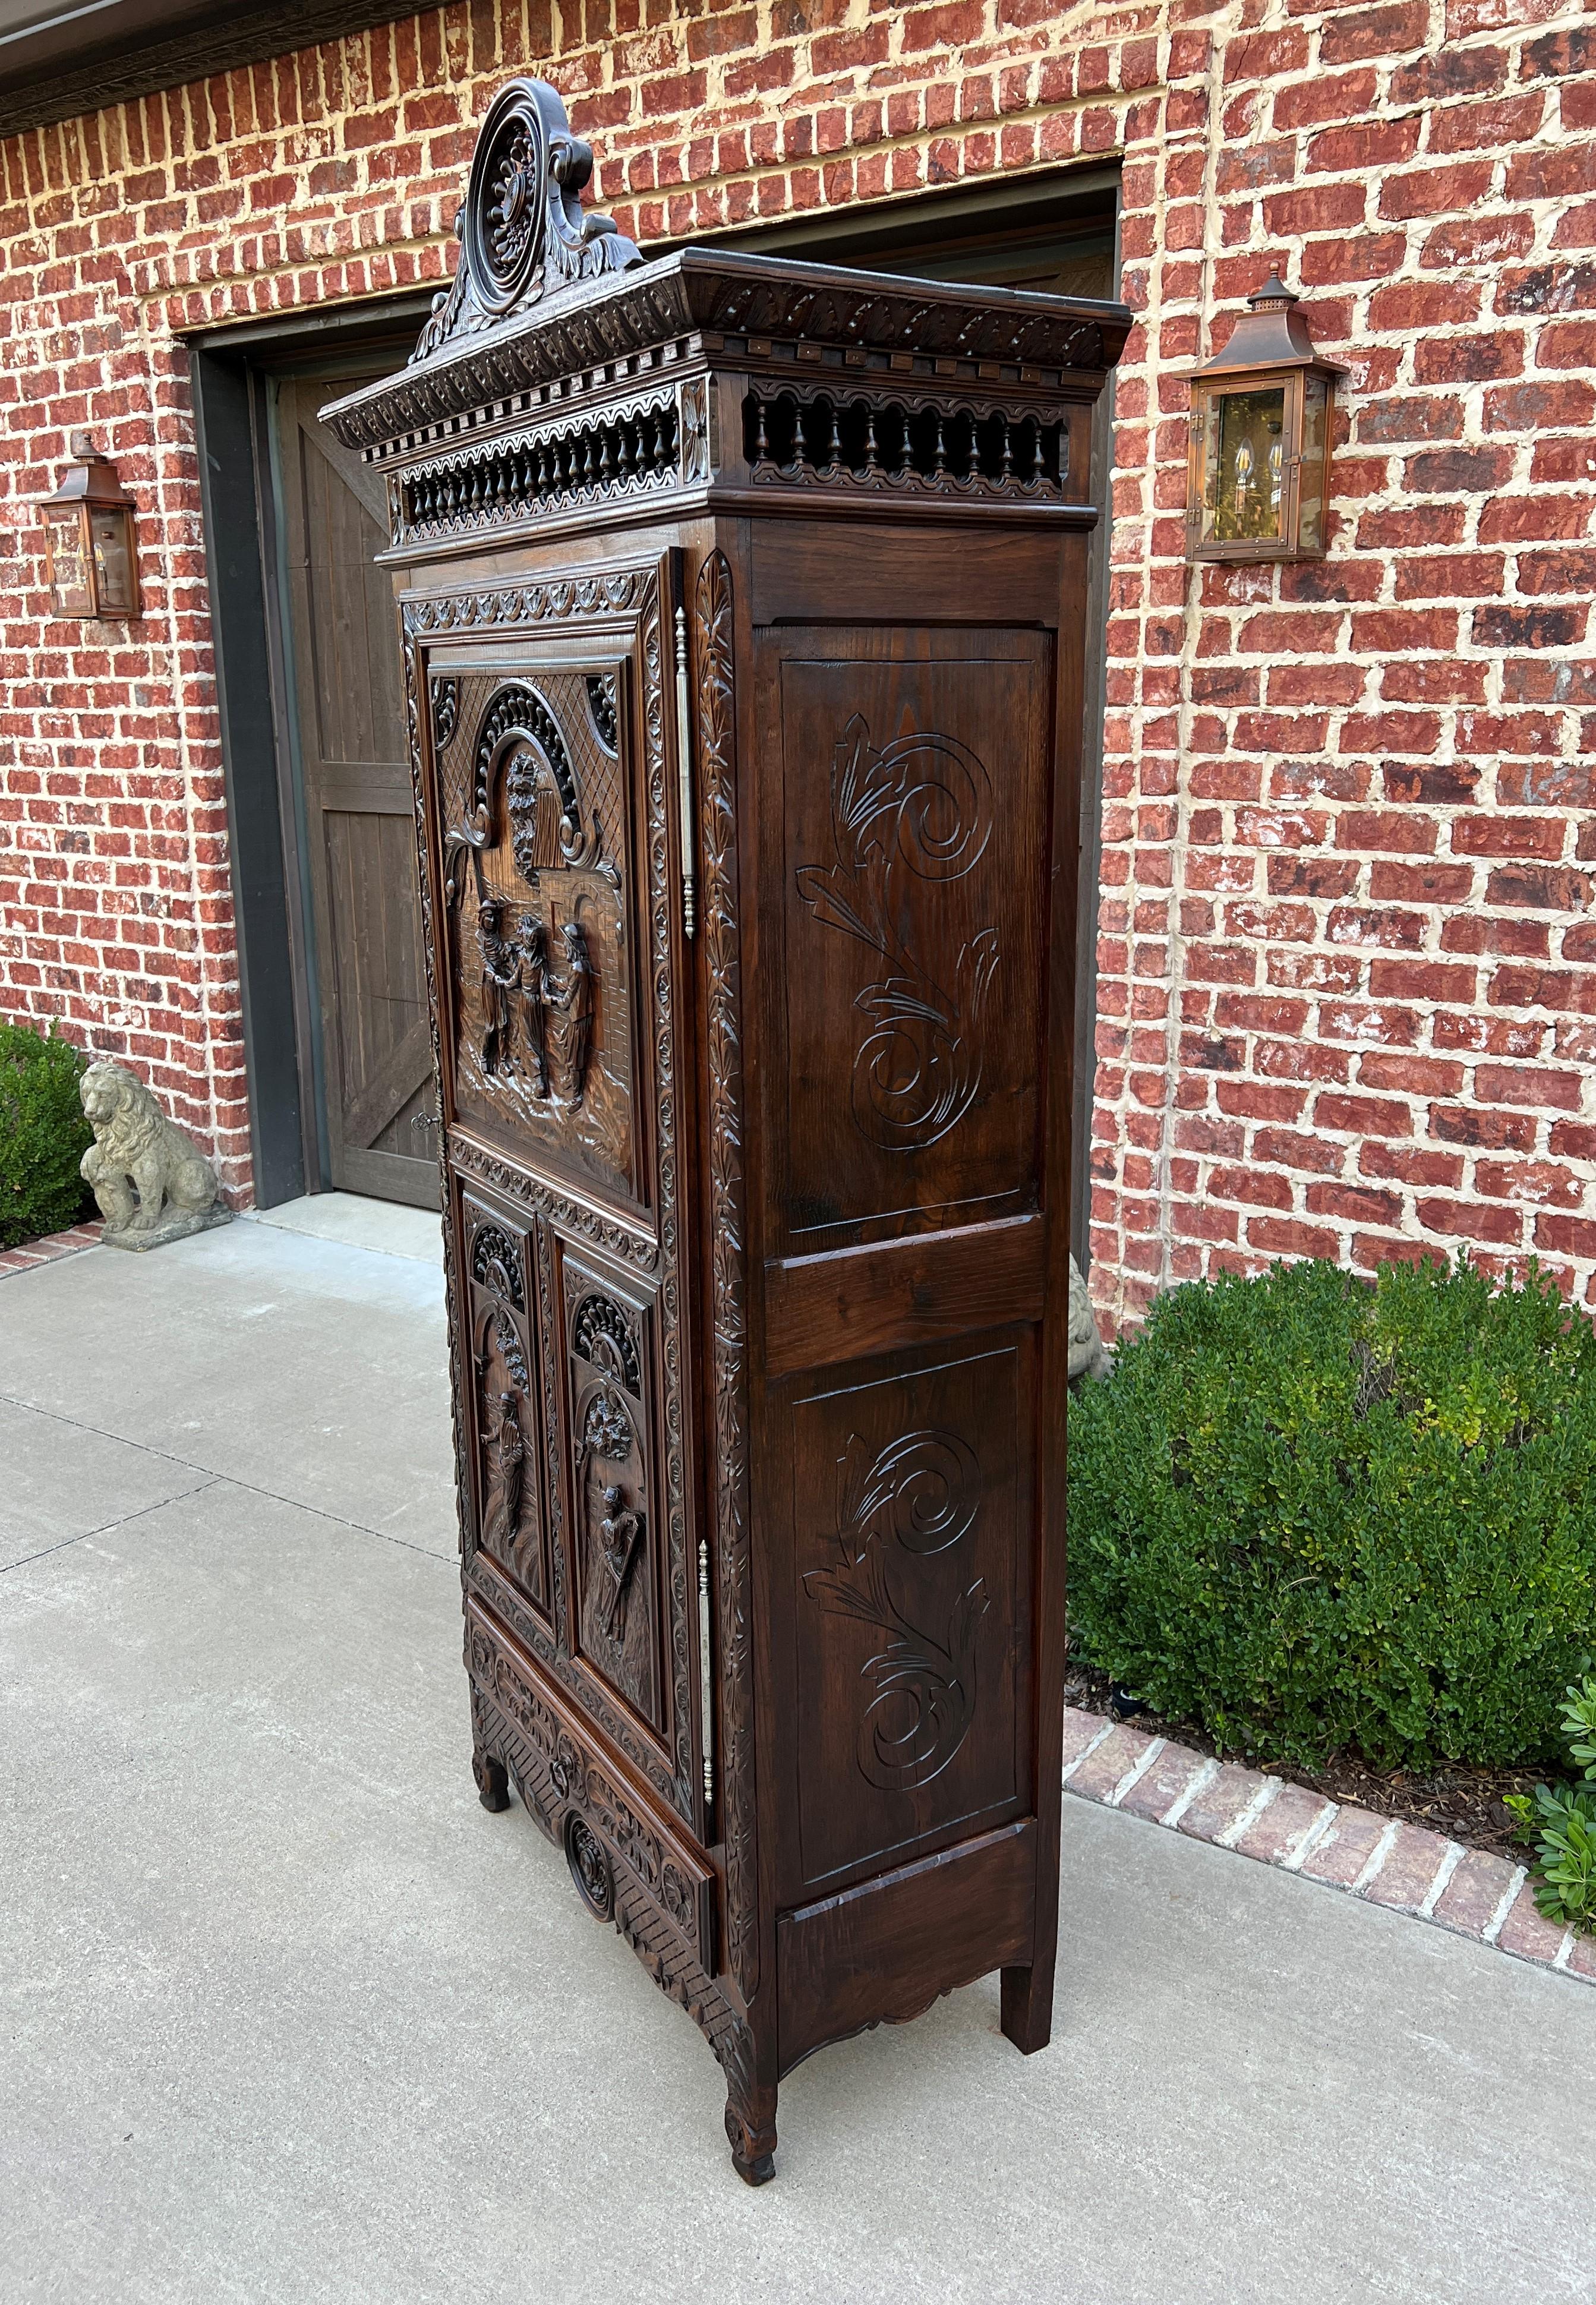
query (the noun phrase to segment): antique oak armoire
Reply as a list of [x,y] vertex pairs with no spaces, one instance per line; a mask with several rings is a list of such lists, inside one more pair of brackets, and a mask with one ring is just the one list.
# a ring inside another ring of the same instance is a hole
[[704,2029],[725,2071],[734,2165],[752,2183],[772,2174],[777,2078],[811,2052],[1000,1968],[1004,2031],[1024,2052],[1048,2041],[1056,1944],[1060,1774],[1071,1039],[1091,405],[1130,326],[1125,309],[687,248],[651,262],[578,200],[592,163],[547,85],[513,81],[485,115],[460,221],[460,267],[405,371],[334,404],[324,421],[386,480],[404,644],[440,1115],[465,1620],[476,1778],[488,1808],[520,1798],[566,1855],[577,1891]]

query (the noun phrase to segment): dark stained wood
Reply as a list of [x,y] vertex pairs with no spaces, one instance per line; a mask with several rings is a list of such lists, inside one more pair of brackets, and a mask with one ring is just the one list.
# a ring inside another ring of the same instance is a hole
[[390,588],[372,562],[386,538],[386,506],[381,482],[315,421],[326,386],[298,381],[280,387],[279,422],[299,755],[313,919],[330,1185],[424,1206],[437,1206],[436,1147],[415,1123],[432,1112],[430,1038],[422,959],[403,672]]
[[1003,1961],[1015,1961],[1031,1952],[1033,1933],[1036,1823],[1030,1818],[893,1871],[834,1897],[783,1914],[777,1928],[781,2066],[784,2074],[819,2046],[883,2022],[904,2022],[923,2012],[938,1998]]
[[1042,1314],[1046,1220],[1034,1213],[962,1228],[950,1235],[921,1235],[875,1246],[773,1263],[766,1272],[766,1361],[771,1377],[864,1357],[885,1349],[1021,1320],[1039,1321]]
[[[1000,1968],[1005,2030],[1027,2051],[1048,2037],[1057,1934],[1073,971],[1091,406],[1129,322],[1119,308],[904,284],[696,251],[632,270],[627,243],[582,228],[571,204],[588,163],[565,149],[553,91],[513,82],[486,115],[468,202],[464,261],[410,370],[327,412],[343,454],[363,453],[392,504],[416,780],[427,979],[436,1030],[474,1773],[489,1807],[512,1782],[565,1855],[576,1891],[701,2027],[726,2073],[733,2164],[751,2183],[773,2174],[779,2074],[811,2050]],[[523,230],[504,221],[509,180],[544,188]]]

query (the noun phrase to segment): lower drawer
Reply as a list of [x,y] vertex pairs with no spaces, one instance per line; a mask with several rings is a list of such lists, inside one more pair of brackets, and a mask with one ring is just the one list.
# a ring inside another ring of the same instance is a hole
[[716,1875],[707,1858],[648,1802],[531,1657],[502,1623],[471,1595],[465,1610],[465,1655],[479,1740],[507,1766],[529,1810],[549,1837],[565,1845],[579,1890],[594,1911],[633,1935],[639,1899],[650,1907],[707,1978],[715,1976]]

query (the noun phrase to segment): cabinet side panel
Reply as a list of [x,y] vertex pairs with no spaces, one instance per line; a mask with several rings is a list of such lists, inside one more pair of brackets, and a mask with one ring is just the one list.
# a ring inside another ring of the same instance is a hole
[[792,1407],[792,1545],[786,1603],[791,1628],[797,1813],[781,1901],[795,1901],[954,1837],[982,1830],[1023,1806],[1030,1789],[1026,1769],[1031,1506],[1029,1400],[1032,1382],[1031,1338],[1013,1332],[978,1349],[921,1358],[919,1367],[870,1365],[799,1390]]
[[794,1254],[886,1237],[918,1224],[955,1225],[1035,1204],[1049,722],[1050,648],[1046,635],[1023,632],[955,633],[887,625],[849,632],[785,632],[774,638],[783,771],[787,1071],[785,1230]]

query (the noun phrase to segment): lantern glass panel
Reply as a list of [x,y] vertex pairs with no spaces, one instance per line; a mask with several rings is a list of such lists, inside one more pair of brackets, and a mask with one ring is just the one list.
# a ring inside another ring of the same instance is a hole
[[85,547],[84,524],[81,507],[74,506],[45,514],[49,581],[55,596],[55,614],[69,617],[92,617],[95,608],[91,570]]
[[126,513],[117,506],[93,510],[90,522],[99,607],[103,614],[132,613],[136,605],[136,574],[132,548],[132,523]]
[[1279,537],[1285,472],[1285,387],[1218,393],[1210,405],[1204,541],[1221,543],[1267,541]]
[[1323,548],[1324,497],[1329,401],[1329,389],[1325,378],[1311,373],[1303,378],[1303,416],[1300,468],[1301,481],[1298,527],[1298,544],[1304,552],[1320,553]]

